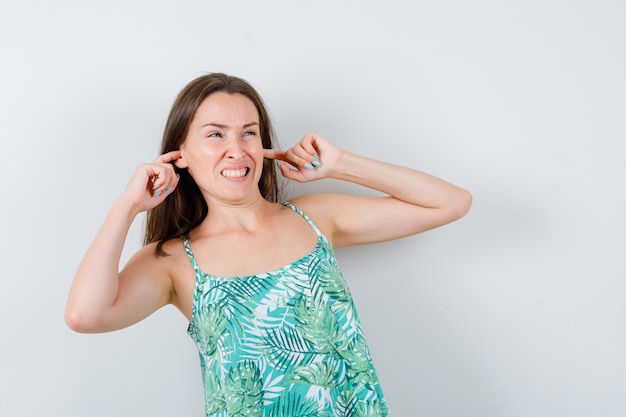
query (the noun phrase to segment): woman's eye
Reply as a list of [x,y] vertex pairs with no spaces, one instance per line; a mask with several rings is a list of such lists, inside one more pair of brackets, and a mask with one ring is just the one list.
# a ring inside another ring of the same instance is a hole
[[255,136],[256,134],[256,132],[254,131],[246,131],[245,133],[244,131],[244,136]]
[[217,138],[221,137],[222,135],[218,132],[213,132],[209,134],[208,137]]

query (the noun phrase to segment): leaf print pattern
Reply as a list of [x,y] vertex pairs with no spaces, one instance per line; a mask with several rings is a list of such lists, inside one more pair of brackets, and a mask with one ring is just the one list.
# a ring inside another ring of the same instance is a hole
[[226,387],[225,400],[230,416],[236,417],[240,417],[248,416],[252,417],[261,415],[262,401],[262,386],[259,371],[253,361],[245,360],[236,365],[228,374]]
[[210,373],[203,373],[203,377],[205,390],[206,416],[213,415],[224,412],[227,407],[222,385],[217,374]]
[[322,362],[317,362],[307,365],[300,366],[294,369],[290,378],[286,383],[301,383],[328,388],[332,388],[338,386],[338,376],[334,366],[330,361],[326,361]]
[[332,246],[307,216],[290,203],[282,203],[298,213],[308,222],[318,235],[317,245],[308,255],[286,267],[254,276],[231,278],[218,277],[203,273],[198,266],[187,240],[182,240],[196,274],[196,283],[192,316],[188,331],[198,348],[205,394],[206,417],[382,417],[389,413],[385,402],[348,286],[338,266]]
[[207,308],[202,310],[198,313],[198,321],[195,323],[198,340],[200,340],[198,347],[204,356],[211,356],[216,352],[218,340],[221,337],[226,327],[227,319],[224,315],[222,307],[216,304],[207,305]]

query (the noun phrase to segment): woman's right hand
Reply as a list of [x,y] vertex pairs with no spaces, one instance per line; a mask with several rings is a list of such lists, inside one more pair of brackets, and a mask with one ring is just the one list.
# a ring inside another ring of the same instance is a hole
[[124,191],[120,197],[129,203],[139,212],[148,211],[164,201],[167,196],[177,187],[179,178],[174,169],[173,162],[180,158],[180,151],[176,150],[163,154],[156,158],[153,162],[140,164],[133,175]]

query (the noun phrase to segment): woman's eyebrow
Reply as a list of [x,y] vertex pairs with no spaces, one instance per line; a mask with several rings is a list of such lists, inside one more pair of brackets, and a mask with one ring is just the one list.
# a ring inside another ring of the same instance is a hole
[[[208,126],[220,128],[228,128],[229,126],[219,123],[211,122],[209,122],[201,126],[203,128]],[[253,121],[255,122],[249,122],[242,125],[243,128],[247,128],[253,126],[258,126],[259,124],[260,123]]]

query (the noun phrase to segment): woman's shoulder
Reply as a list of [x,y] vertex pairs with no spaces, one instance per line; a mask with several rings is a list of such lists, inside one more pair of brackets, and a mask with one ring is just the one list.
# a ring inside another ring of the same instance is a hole
[[313,221],[323,234],[332,239],[334,231],[334,221],[339,206],[340,207],[345,196],[340,194],[324,193],[318,193],[314,194],[307,194],[296,197],[287,201],[304,213]]
[[172,268],[181,263],[181,261],[186,259],[187,257],[182,239],[178,238],[173,238],[164,242],[159,251],[158,248],[158,242],[154,242],[147,244],[139,249],[130,259],[128,263],[140,265],[143,268],[160,270],[163,272],[170,272]]
[[327,204],[328,198],[331,194],[305,194],[290,199],[286,202],[294,206],[306,214],[310,217],[317,217],[319,213],[324,213],[324,208]]

